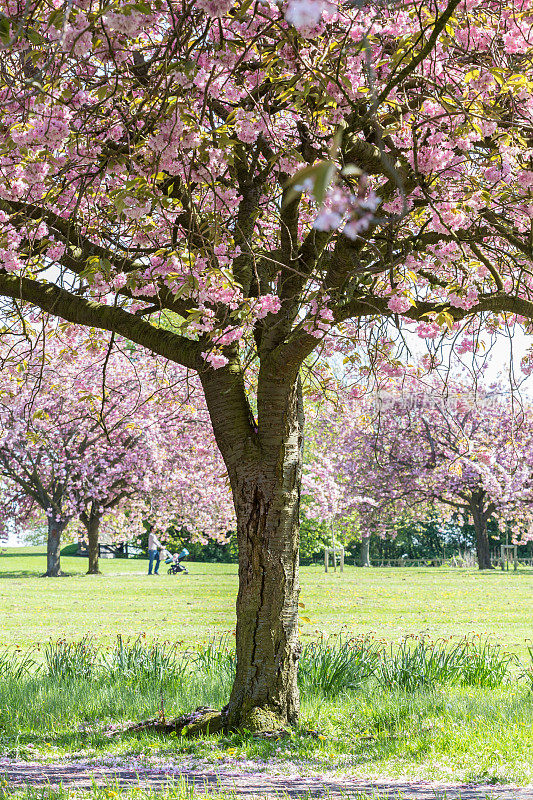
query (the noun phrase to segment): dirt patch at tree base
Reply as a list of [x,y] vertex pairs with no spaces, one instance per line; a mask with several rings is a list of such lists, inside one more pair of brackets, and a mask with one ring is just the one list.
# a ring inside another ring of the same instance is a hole
[[96,785],[103,786],[112,784],[124,789],[138,787],[163,790],[177,784],[187,784],[199,793],[215,793],[233,794],[238,798],[313,797],[344,798],[360,794],[375,799],[377,795],[394,800],[475,800],[533,800],[533,787],[491,786],[471,786],[420,781],[365,780],[347,777],[284,775],[270,775],[264,771],[230,771],[207,767],[198,770],[169,773],[158,769],[134,770],[106,767],[77,762],[46,763],[11,761],[0,758],[0,773],[9,788],[60,786],[82,792]]

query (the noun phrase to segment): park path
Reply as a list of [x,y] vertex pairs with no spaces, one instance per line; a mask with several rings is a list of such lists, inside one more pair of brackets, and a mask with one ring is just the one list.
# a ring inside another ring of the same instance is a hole
[[383,797],[392,800],[484,800],[533,800],[533,787],[444,785],[425,781],[406,781],[368,780],[326,776],[270,775],[263,771],[220,771],[210,767],[182,772],[175,770],[170,774],[160,769],[131,770],[77,762],[35,763],[0,759],[0,774],[11,788],[57,786],[84,791],[95,785],[117,785],[123,788],[135,787],[162,789],[173,784],[186,783],[200,794],[208,792],[234,795],[236,799],[265,798],[269,800],[279,797],[299,798],[324,796],[333,800],[348,800],[349,796],[366,795],[370,798]]

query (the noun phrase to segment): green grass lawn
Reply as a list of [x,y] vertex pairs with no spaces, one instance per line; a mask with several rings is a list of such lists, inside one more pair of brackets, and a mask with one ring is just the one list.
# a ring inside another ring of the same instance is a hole
[[[128,636],[146,635],[148,639],[181,640],[187,646],[227,632],[232,633],[235,627],[234,604],[237,587],[237,566],[190,563],[190,575],[168,576],[162,564],[162,575],[156,578],[146,575],[147,562],[142,560],[101,560],[102,576],[86,576],[87,559],[62,557],[62,568],[71,576],[58,579],[40,578],[45,566],[44,550],[38,548],[8,549],[0,558],[0,607],[2,611],[0,642],[25,646],[60,637],[76,639],[89,632],[100,644],[110,644],[119,633]],[[431,638],[448,637],[460,638],[470,633],[493,635],[510,650],[523,654],[526,640],[533,638],[533,568],[509,573],[439,568],[384,568],[364,569],[348,566],[343,574],[324,571],[319,565],[301,568],[303,613],[311,622],[302,624],[303,637],[335,632],[345,627],[350,634],[374,633],[379,637],[393,641],[407,634],[426,632]]]
[[[192,667],[182,675],[156,680],[100,668],[91,676],[52,677],[42,668],[20,679],[0,670],[0,757],[45,760],[81,757],[150,765],[194,759],[232,769],[253,765],[262,770],[266,761],[282,770],[347,772],[352,775],[521,784],[533,782],[533,691],[516,667],[496,687],[432,683],[407,692],[374,677],[331,697],[315,685],[302,692],[302,727],[285,740],[258,739],[244,733],[214,736],[193,741],[177,737],[165,738],[151,732],[108,736],[110,725],[157,715],[163,696],[168,717],[205,705],[220,708],[228,697],[232,673],[222,663],[193,656]],[[25,549],[0,555],[1,644],[18,644],[24,650],[52,639],[78,640],[87,633],[106,655],[117,634],[133,638],[144,632],[147,641],[161,640],[180,641],[190,652],[214,635],[231,634],[234,629],[234,603],[237,584],[237,566],[191,563],[189,575],[147,577],[145,560],[103,560],[101,576],[84,576],[87,561],[76,558],[61,559],[69,577],[50,579],[40,577],[46,561],[42,549]],[[302,598],[310,623],[303,623],[304,642],[345,628],[348,635],[370,633],[393,643],[410,633],[458,639],[473,633],[488,635],[528,663],[527,640],[533,638],[533,570],[507,573],[438,569],[361,569],[349,566],[342,576],[316,567],[302,567]],[[32,655],[42,663],[44,649]],[[320,735],[307,736],[306,728]]]

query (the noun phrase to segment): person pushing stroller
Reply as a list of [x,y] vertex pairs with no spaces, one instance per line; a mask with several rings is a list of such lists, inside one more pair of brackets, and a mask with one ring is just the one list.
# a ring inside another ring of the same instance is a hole
[[148,538],[148,554],[149,558],[148,571],[148,575],[158,575],[161,557],[161,551],[163,546],[153,531],[154,530],[150,530]]

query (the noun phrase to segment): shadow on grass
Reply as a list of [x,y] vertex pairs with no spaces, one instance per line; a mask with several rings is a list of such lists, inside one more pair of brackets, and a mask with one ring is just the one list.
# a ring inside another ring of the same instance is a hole
[[[33,578],[37,579],[46,578],[53,580],[55,579],[46,575],[41,571],[16,570],[12,571],[0,571],[0,581],[4,579],[10,579]],[[85,572],[75,573],[68,573],[62,572],[59,578],[66,578],[77,577],[85,575]]]
[[[179,762],[180,758],[192,755],[211,760],[213,756],[212,752],[198,752],[198,741],[178,738],[171,739],[163,735],[147,731],[133,732],[124,731],[111,737],[100,731],[85,731],[81,730],[57,734],[47,733],[20,734],[4,744],[5,755],[23,760],[35,758],[35,747],[41,754],[51,747],[70,753],[90,748],[93,758],[109,756],[118,745],[120,750],[112,755],[125,765],[130,757],[150,755]],[[296,734],[285,747],[278,741],[256,740],[252,752],[247,753],[247,758],[256,763],[259,768],[271,759],[285,756],[290,761],[304,764],[307,769],[321,771],[338,768],[337,753],[332,753],[331,760],[325,759],[323,747],[318,743],[310,741],[308,736]],[[391,759],[403,759],[423,763],[433,748],[432,737],[428,734],[415,743],[410,743],[409,752],[405,754],[405,739],[399,736],[385,737],[379,741],[354,741],[349,749],[344,752],[344,757],[348,756],[351,767],[362,767]],[[243,737],[237,733],[210,737],[214,751],[231,758],[236,746],[243,745]],[[507,782],[510,778],[505,775],[501,782]]]
[[0,571],[0,580],[5,579],[30,578],[40,578],[43,574],[40,572],[25,570],[16,570],[14,571]]
[[42,558],[46,557],[46,551],[22,553],[18,552],[0,552],[0,559],[5,558],[16,558],[25,560],[29,558]]
[[[27,747],[31,749],[36,748],[45,753],[48,747],[64,748],[68,751],[74,752],[89,747],[95,751],[93,755],[109,754],[110,742],[123,741],[129,741],[133,743],[147,739],[146,734],[142,739],[138,733],[132,734],[125,732],[110,739],[103,731],[82,730],[55,734],[50,731],[39,733],[30,732],[4,738],[3,744],[4,750],[10,751],[11,757]],[[158,742],[164,744],[159,738]]]

